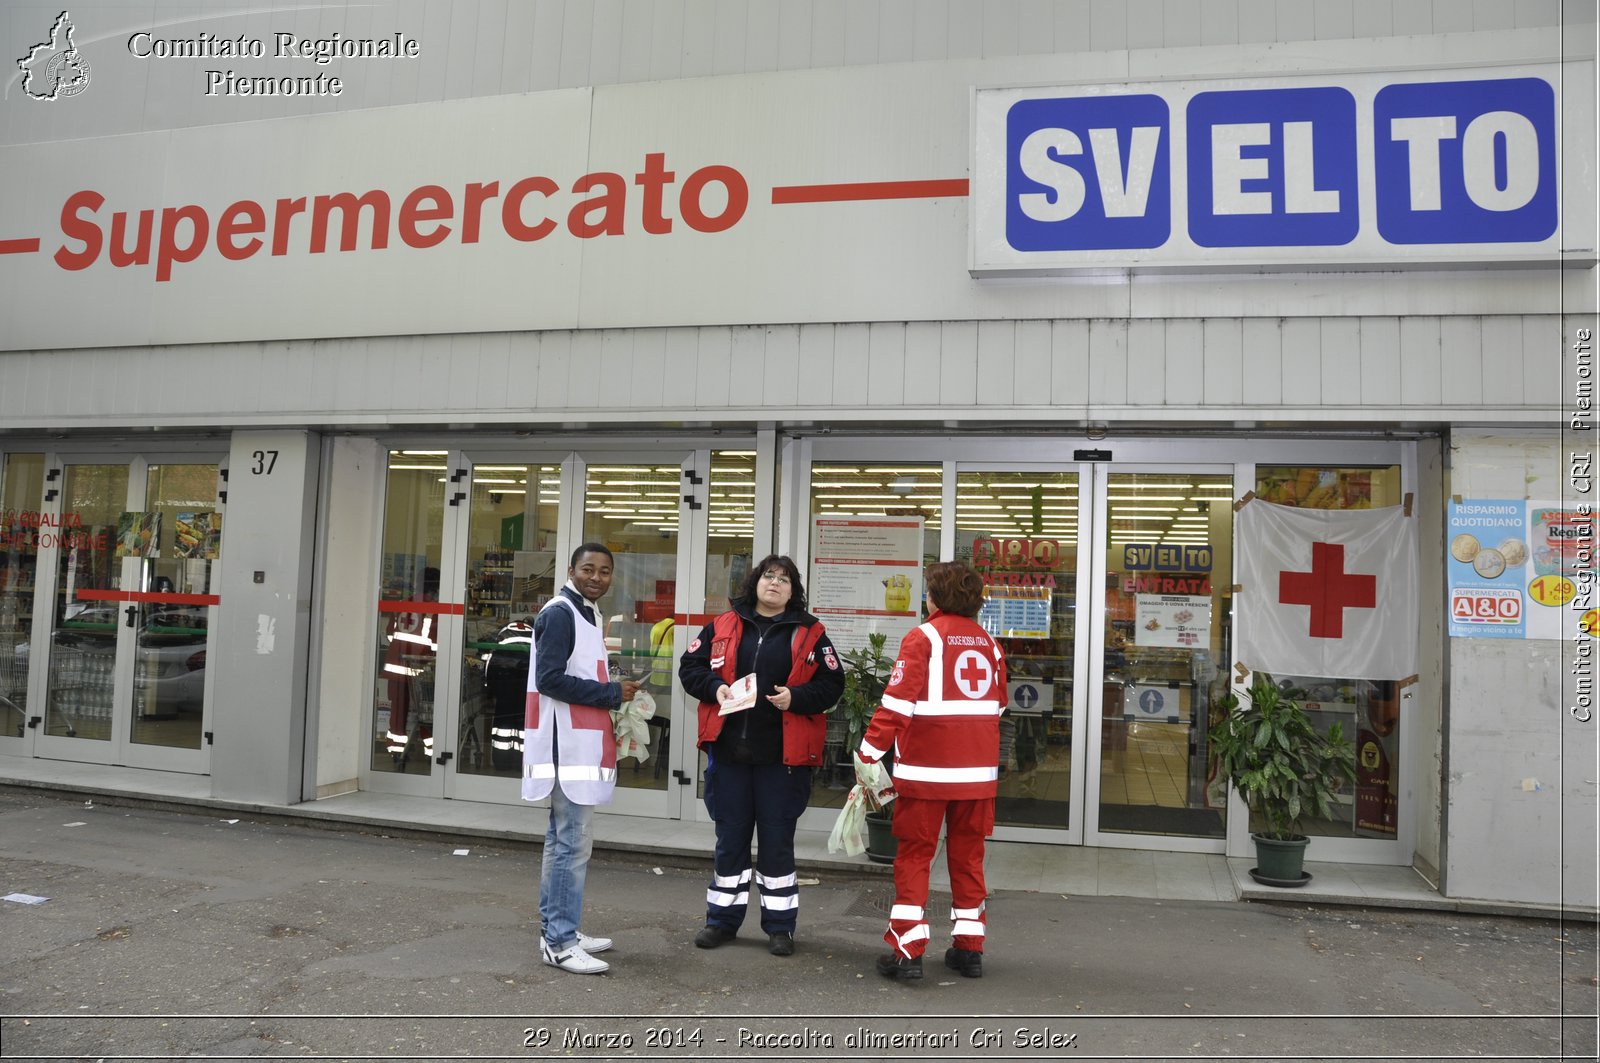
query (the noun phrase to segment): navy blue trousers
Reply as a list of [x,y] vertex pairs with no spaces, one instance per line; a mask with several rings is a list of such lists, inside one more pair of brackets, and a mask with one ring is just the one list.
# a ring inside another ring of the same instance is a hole
[[[710,754],[704,780],[704,801],[716,827],[716,846],[712,881],[707,892],[706,923],[737,932],[746,917],[752,880],[758,889],[762,932],[794,934],[798,910],[798,889],[794,852],[796,821],[809,802],[813,769],[775,764],[745,764],[720,761]],[[752,868],[752,839],[756,842],[757,857]]]

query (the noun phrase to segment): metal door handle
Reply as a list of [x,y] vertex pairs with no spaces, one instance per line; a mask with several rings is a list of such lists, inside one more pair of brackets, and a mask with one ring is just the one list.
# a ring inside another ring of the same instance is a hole
[[125,610],[126,618],[126,626],[132,628],[136,626],[136,621],[138,613],[138,606],[130,605]]

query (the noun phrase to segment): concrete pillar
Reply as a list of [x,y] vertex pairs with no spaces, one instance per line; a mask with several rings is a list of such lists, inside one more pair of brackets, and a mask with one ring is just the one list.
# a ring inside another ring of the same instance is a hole
[[306,718],[307,670],[320,445],[317,435],[301,431],[244,431],[233,434],[230,452],[219,631],[217,645],[212,773],[214,797],[290,805],[302,800]]

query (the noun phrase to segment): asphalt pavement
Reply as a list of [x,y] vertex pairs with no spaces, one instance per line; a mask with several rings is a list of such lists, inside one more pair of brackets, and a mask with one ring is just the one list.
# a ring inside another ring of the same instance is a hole
[[[97,1060],[268,1057],[315,1059],[1231,1059],[1595,1059],[1597,942],[1593,923],[1421,911],[1149,900],[1001,891],[989,898],[985,977],[965,980],[941,965],[949,925],[937,917],[924,980],[893,983],[874,973],[893,888],[883,877],[803,873],[796,955],[773,958],[753,918],[737,941],[715,950],[695,949],[710,862],[598,853],[590,869],[584,931],[616,938],[608,974],[584,978],[541,965],[536,944],[538,847],[429,835],[396,835],[70,800],[47,792],[0,790],[0,945],[0,1058]],[[929,912],[942,915],[950,900],[935,894]]]

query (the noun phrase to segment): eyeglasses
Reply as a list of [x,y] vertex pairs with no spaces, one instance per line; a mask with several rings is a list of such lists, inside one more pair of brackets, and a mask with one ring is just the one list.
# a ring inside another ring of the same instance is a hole
[[789,577],[782,573],[771,572],[762,574],[761,579],[770,582],[781,584],[789,584],[791,581]]

